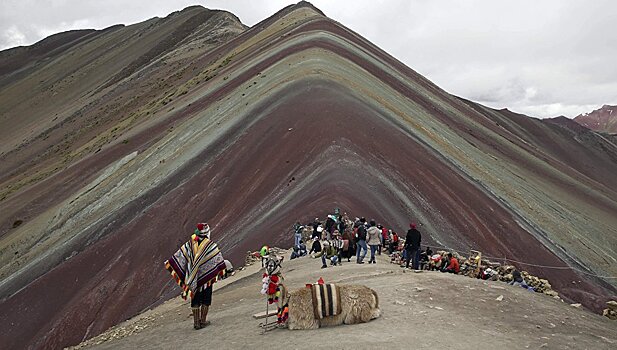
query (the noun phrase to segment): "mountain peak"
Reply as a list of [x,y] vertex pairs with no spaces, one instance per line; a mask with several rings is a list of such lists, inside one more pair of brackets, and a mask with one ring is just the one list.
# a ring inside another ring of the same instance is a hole
[[583,113],[574,118],[573,120],[582,125],[588,128],[596,131],[610,133],[612,134],[617,133],[617,106],[605,104],[600,108],[587,113]]
[[507,256],[532,274],[545,276],[562,296],[597,311],[617,290],[615,281],[603,281],[600,276],[616,276],[617,266],[605,263],[604,256],[614,256],[617,245],[617,217],[606,214],[617,211],[617,147],[593,131],[576,138],[564,128],[506,110],[500,111],[454,97],[354,31],[326,17],[309,2],[298,2],[247,29],[222,11],[191,7],[167,16],[105,31],[79,32],[54,38],[35,60],[25,52],[0,76],[0,301],[0,342],[6,348],[61,348],[94,335],[178,293],[162,264],[195,229],[195,222],[209,221],[222,254],[236,265],[247,251],[264,246],[289,246],[294,236],[289,232],[294,221],[327,217],[332,209],[372,218],[402,234],[412,220],[420,223],[424,243],[460,251],[481,250],[483,258]]

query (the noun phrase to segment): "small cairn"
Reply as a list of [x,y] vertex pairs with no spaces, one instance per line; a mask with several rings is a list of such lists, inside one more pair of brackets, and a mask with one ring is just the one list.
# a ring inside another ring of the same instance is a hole
[[253,251],[255,252],[249,251],[248,250],[245,260],[245,264],[243,265],[248,266],[255,264],[253,263],[259,262],[261,261],[261,257],[259,251]]
[[[503,265],[499,263],[490,261],[486,259],[481,259],[481,268],[484,269],[490,268],[496,273],[491,276],[489,280],[506,282],[507,284],[513,280],[512,274],[516,268],[514,265]],[[521,275],[527,285],[533,288],[536,292],[545,294],[561,301],[559,294],[552,287],[548,280],[535,276],[526,271],[521,271]],[[461,268],[460,274],[465,275],[472,278],[476,278],[477,274],[477,261],[474,257],[470,258],[462,256],[456,253],[452,253],[459,261]],[[447,252],[440,251],[439,254],[447,254]]]
[[611,300],[606,303],[608,307],[609,308],[604,309],[602,315],[612,320],[617,320],[617,301]]
[[[245,262],[244,266],[248,266],[252,265],[256,263],[261,263],[261,259],[262,259],[260,252],[261,251],[247,251],[247,254],[245,258]],[[268,250],[272,253],[278,256],[285,256],[288,252],[287,250],[276,247],[272,247]]]

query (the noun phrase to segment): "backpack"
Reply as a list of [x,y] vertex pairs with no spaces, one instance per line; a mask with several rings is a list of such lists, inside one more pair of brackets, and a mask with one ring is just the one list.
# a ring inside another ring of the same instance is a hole
[[360,240],[366,240],[367,232],[367,230],[365,226],[364,225],[360,225],[357,229],[357,233],[356,235],[359,241]]

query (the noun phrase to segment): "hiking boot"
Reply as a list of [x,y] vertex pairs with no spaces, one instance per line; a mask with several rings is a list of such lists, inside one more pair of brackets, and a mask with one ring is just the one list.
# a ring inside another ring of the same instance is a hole
[[364,262],[362,261],[358,261],[357,264],[364,264]]
[[324,265],[320,268],[324,269],[322,268],[327,268],[327,265]]
[[210,324],[210,323],[211,322],[206,320],[208,312],[209,306],[205,305],[201,305],[201,312],[200,321],[200,325],[202,328],[205,327]]
[[192,312],[194,320],[194,329],[197,330],[202,328],[201,324],[200,313],[200,308],[198,307],[192,307]]

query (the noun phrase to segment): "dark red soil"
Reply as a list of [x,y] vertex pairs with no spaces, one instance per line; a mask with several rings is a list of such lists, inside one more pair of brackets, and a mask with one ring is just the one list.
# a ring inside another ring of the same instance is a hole
[[[48,271],[39,271],[37,278],[1,302],[0,343],[9,348],[56,348],[77,343],[178,293],[162,264],[188,237],[197,221],[207,220],[213,227],[213,239],[218,242],[225,256],[240,266],[247,251],[266,245],[289,246],[292,240],[290,225],[297,220],[307,221],[338,207],[349,214],[373,218],[403,234],[411,220],[418,221],[426,243],[449,246],[459,250],[478,249],[489,256],[504,256],[534,264],[561,266],[566,264],[518,223],[525,221],[428,145],[346,86],[314,78],[301,80],[249,107],[251,119],[239,122],[160,185],[123,206],[112,219],[87,229],[93,236],[80,243],[79,253]],[[451,96],[358,35],[329,19],[309,19],[290,26],[285,36],[277,36],[237,53],[234,49],[299,6],[313,6],[305,3],[288,7],[218,48],[189,63],[179,74],[178,84],[218,59],[234,54],[230,63],[216,72],[221,76],[246,67],[248,60],[260,51],[273,50],[293,37],[314,30],[329,32],[364,49],[451,108],[443,109],[401,80],[353,52],[324,38],[288,46],[187,105],[171,112],[148,127],[135,127],[129,144],[116,143],[75,161],[71,166],[46,179],[23,189],[0,203],[0,237],[8,232],[16,219],[28,221],[73,195],[109,164],[136,150],[141,152],[166,135],[170,127],[191,118],[284,57],[311,48],[322,48],[350,61],[411,100],[472,145],[507,162],[513,162],[588,205],[608,213],[616,213],[617,163],[615,147],[590,134],[559,122],[542,122],[505,111],[495,111]],[[616,290],[602,281],[590,279],[571,270],[543,270],[528,268],[531,273],[547,278],[566,300],[575,300],[596,311]],[[103,105],[121,97],[129,99],[131,88],[146,86],[147,81],[125,86],[96,103]],[[577,182],[575,186],[529,161],[529,157],[537,157]],[[18,174],[25,163],[20,157],[11,168]],[[41,138],[32,154],[49,146]],[[122,77],[136,69],[128,65]],[[511,143],[521,152],[512,152]],[[139,101],[148,102],[141,94]]]
[[[188,237],[196,217],[205,218],[214,223],[213,236],[226,254],[238,265],[247,250],[255,250],[263,244],[290,245],[289,224],[298,219],[307,220],[314,216],[324,216],[326,208],[340,207],[349,213],[373,217],[403,232],[408,221],[424,215],[432,222],[446,218],[439,226],[442,232],[451,232],[442,238],[447,244],[460,248],[475,247],[493,256],[508,256],[532,263],[556,265],[564,264],[516,224],[510,214],[446,165],[441,159],[366,105],[343,87],[315,81],[294,86],[260,105],[252,114],[261,117],[252,126],[235,130],[221,138],[235,142],[220,155],[208,149],[153,193],[149,193],[138,203],[130,203],[120,215],[130,219],[106,237],[35,281],[22,291],[4,302],[2,321],[11,337],[2,342],[12,347],[20,347],[27,344],[52,348],[81,341],[85,334],[96,334],[173,294],[175,289],[161,263]],[[550,275],[552,284],[564,294],[578,299],[580,292],[567,290],[573,280],[584,280],[577,287],[591,294],[584,301],[591,306],[606,292],[569,271]],[[404,179],[415,191],[403,194],[417,204],[421,197],[432,206],[417,213],[407,211],[391,186],[382,180],[381,175],[392,180]],[[41,330],[34,336],[35,344],[26,341],[33,328]],[[263,115],[263,109],[278,100],[276,109]],[[283,204],[271,213],[272,204]],[[64,315],[60,320],[54,316],[60,312]],[[287,193],[298,191],[286,199]]]

